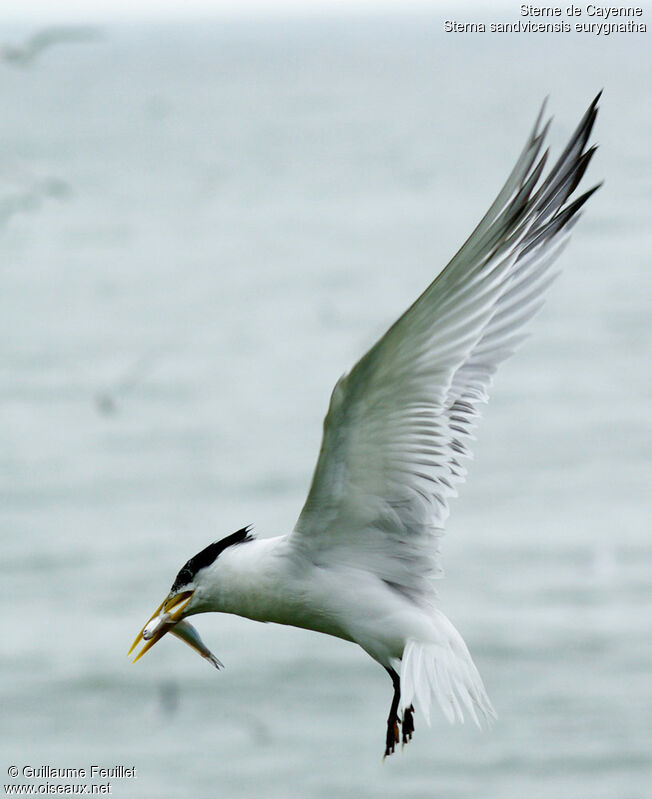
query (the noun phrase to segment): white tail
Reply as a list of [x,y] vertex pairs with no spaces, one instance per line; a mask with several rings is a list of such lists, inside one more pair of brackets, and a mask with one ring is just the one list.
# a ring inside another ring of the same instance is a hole
[[484,722],[488,727],[497,716],[487,695],[480,675],[462,638],[450,621],[440,611],[435,611],[435,626],[438,640],[426,642],[410,640],[406,644],[400,666],[401,680],[401,704],[403,709],[415,703],[429,724],[431,703],[433,694],[450,723],[464,721],[464,707],[479,728]]

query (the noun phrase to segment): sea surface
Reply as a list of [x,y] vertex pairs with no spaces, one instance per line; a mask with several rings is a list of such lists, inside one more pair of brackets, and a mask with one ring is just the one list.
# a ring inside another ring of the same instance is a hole
[[[445,35],[442,14],[418,16],[215,20],[200,24],[106,26],[97,39],[55,44],[28,64],[0,63],[0,405],[0,514],[3,617],[0,650],[0,784],[46,784],[46,779],[8,777],[9,766],[136,767],[137,779],[111,779],[113,797],[265,799],[355,797],[475,799],[645,799],[652,783],[652,531],[651,527],[652,127],[650,35]],[[521,351],[500,370],[480,429],[468,481],[455,501],[442,552],[447,576],[439,585],[441,605],[467,640],[500,717],[490,733],[417,717],[414,742],[381,764],[391,685],[383,670],[352,644],[301,631],[207,614],[196,627],[227,668],[219,674],[170,635],[134,666],[125,651],[186,560],[213,540],[251,523],[262,537],[291,530],[309,485],[331,387],[433,278],[462,243],[502,185],[547,94],[554,121],[549,140],[558,152],[598,89],[605,89],[594,137],[601,146],[585,182],[606,182],[589,204],[562,259],[563,271]],[[1,41],[19,45],[33,30],[3,27]]]

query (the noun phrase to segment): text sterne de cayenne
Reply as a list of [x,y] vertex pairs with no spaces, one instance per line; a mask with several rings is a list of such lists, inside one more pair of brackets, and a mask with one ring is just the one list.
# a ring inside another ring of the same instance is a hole
[[[526,4],[519,6],[519,15],[527,21],[507,22],[461,22],[447,19],[444,23],[444,32],[471,33],[504,33],[515,32],[568,33],[572,32],[608,35],[612,33],[643,33],[647,31],[646,24],[642,22],[643,8],[631,6],[600,6],[593,4],[584,5],[552,6],[543,7]],[[581,18],[588,21],[576,21]]]

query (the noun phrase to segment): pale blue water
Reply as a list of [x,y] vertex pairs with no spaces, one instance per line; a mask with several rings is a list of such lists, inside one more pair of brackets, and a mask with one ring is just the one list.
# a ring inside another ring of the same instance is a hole
[[[0,665],[2,779],[10,764],[72,767],[136,765],[138,781],[113,780],[115,797],[428,797],[647,798],[652,774],[652,540],[650,514],[651,110],[649,38],[445,36],[435,15],[421,18],[216,23],[192,27],[106,28],[103,42],[53,47],[30,69],[0,68],[1,308],[2,327],[0,469],[4,617]],[[602,144],[589,178],[607,182],[588,208],[564,257],[564,271],[522,351],[501,370],[480,432],[470,478],[454,508],[443,549],[448,578],[440,585],[443,608],[466,637],[500,717],[491,733],[418,720],[414,742],[382,767],[380,758],[391,687],[383,671],[353,646],[316,635],[223,617],[202,617],[196,626],[228,668],[218,675],[177,640],[164,640],[134,667],[125,652],[185,560],[212,540],[252,522],[261,536],[290,530],[305,497],[330,391],[336,379],[431,280],[480,218],[510,168],[546,94],[556,119],[550,140],[559,147],[600,87],[606,89],[594,138]],[[139,379],[121,394],[110,394],[133,371]]]

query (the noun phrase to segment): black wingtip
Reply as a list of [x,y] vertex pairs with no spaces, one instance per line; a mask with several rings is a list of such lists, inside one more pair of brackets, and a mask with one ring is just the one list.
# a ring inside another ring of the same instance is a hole
[[598,149],[598,145],[593,145],[583,153],[578,160],[575,167],[575,173],[566,193],[566,197],[570,197],[573,193],[581,181],[586,171],[593,156]]
[[603,181],[602,181],[588,190],[575,200],[569,205],[565,207],[561,213],[555,218],[561,222],[560,227],[562,227],[571,219],[572,219],[593,194],[603,185]]

